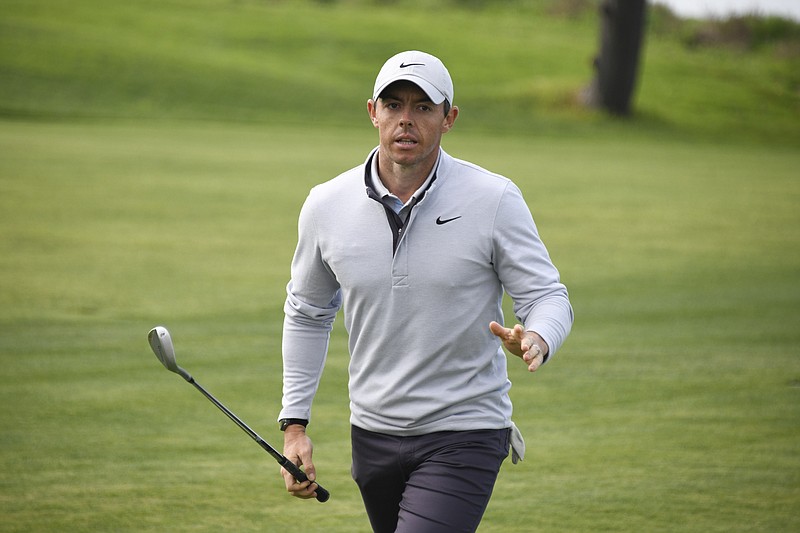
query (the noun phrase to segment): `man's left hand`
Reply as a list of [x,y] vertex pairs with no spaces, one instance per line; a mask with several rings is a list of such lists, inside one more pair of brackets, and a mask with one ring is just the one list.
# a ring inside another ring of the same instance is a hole
[[548,345],[540,335],[533,331],[525,331],[522,325],[517,324],[512,328],[507,328],[496,322],[492,321],[489,326],[491,332],[502,340],[504,347],[511,353],[521,358],[528,366],[528,370],[532,372],[536,371],[543,363],[549,349]]

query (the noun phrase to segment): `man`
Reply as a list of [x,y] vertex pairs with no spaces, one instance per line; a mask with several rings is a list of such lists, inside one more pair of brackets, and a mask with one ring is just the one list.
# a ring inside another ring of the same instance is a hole
[[[327,352],[329,336],[335,315],[343,306],[350,351],[349,382],[351,413],[352,473],[362,495],[372,527],[376,532],[475,531],[486,508],[502,461],[508,455],[510,438],[518,450],[522,444],[512,420],[504,346],[534,372],[556,351],[569,333],[573,318],[567,292],[538,235],[534,222],[518,188],[510,180],[448,155],[440,148],[441,136],[451,130],[460,111],[453,104],[453,85],[448,71],[437,57],[409,50],[390,58],[380,70],[367,109],[380,141],[362,165],[312,189],[300,213],[298,242],[288,283],[283,338],[284,379],[283,406],[279,418],[285,434],[284,455],[304,468],[311,482],[299,483],[283,470],[288,492],[300,498],[314,497],[316,474],[306,428]],[[513,328],[502,327],[502,291],[510,294],[519,323]]]

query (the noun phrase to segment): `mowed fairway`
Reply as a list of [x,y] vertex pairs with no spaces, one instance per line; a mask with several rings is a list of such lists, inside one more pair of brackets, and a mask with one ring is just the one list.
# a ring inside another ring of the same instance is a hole
[[443,143],[448,152],[512,178],[521,188],[571,296],[576,318],[572,334],[552,362],[531,376],[515,358],[510,364],[516,422],[528,441],[524,463],[505,463],[479,532],[800,532],[800,78],[796,40],[753,48],[688,47],[691,27],[654,12],[633,118],[622,121],[579,107],[574,97],[589,80],[598,27],[596,12],[580,2],[405,2],[397,5],[367,0],[265,2],[227,0],[114,2],[28,0],[4,4],[0,16],[0,532],[32,531],[367,532],[370,528],[350,472],[347,338],[339,318],[310,427],[319,479],[333,496],[325,504],[288,497],[276,463],[191,386],[159,365],[145,338],[155,324],[170,328],[179,364],[274,446],[283,447],[275,419],[280,409],[282,311],[300,208],[309,188],[361,162],[377,141],[364,107],[379,63],[399,49],[421,48],[442,55],[453,72],[461,115]]
[[[161,323],[171,328],[180,364],[268,440],[281,443],[274,421],[280,403],[280,333],[283,293],[296,234],[295,217],[309,187],[360,159],[374,142],[373,133],[219,125],[88,125],[3,123],[0,129],[2,234],[0,304],[2,371],[2,530],[173,531],[285,531],[300,521],[306,531],[368,531],[357,491],[350,478],[344,332],[337,328],[312,427],[320,479],[332,492],[330,503],[296,502],[284,493],[274,462],[188,384],[162,368],[145,342],[148,328]],[[788,149],[607,139],[494,138],[453,131],[445,148],[514,177],[522,188],[572,296],[577,318],[572,336],[552,364],[533,376],[512,364],[517,423],[526,434],[530,457],[519,466],[505,465],[481,531],[788,531],[798,527],[800,372],[797,355],[798,325],[798,154]]]

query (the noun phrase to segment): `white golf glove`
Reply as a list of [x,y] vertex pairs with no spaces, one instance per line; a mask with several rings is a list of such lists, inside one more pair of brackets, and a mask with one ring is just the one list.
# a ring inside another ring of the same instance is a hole
[[510,440],[511,447],[512,463],[515,464],[524,459],[525,451],[525,443],[522,435],[520,431],[512,420]]

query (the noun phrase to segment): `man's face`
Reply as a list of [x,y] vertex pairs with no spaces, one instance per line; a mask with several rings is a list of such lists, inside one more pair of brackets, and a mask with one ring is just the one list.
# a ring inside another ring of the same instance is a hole
[[408,168],[418,166],[425,167],[434,163],[437,157],[442,135],[451,129],[459,110],[453,106],[447,116],[444,115],[444,104],[434,105],[424,91],[415,84],[407,81],[399,81],[386,88],[377,102],[369,99],[368,109],[372,123],[379,130],[380,144],[380,162],[387,162],[386,157],[393,164]]

